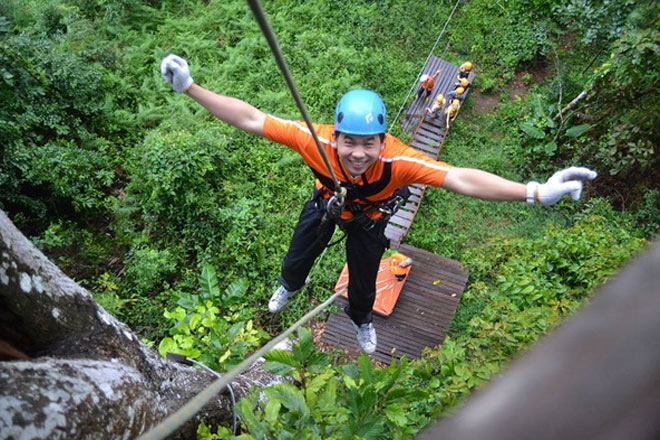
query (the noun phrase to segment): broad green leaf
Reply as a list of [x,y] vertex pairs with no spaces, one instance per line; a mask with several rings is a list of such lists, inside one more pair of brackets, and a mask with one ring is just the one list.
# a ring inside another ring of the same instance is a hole
[[231,354],[231,350],[229,349],[227,349],[224,354],[220,357],[218,362],[221,364],[228,359]]
[[529,136],[535,139],[542,139],[545,137],[545,133],[543,131],[527,122],[525,123],[521,123],[520,126],[521,130],[527,134]]
[[300,327],[297,332],[298,336],[298,339],[297,343],[293,344],[292,349],[293,354],[297,361],[301,363],[305,362],[314,350],[314,346],[313,337],[310,331],[306,328]]
[[166,357],[167,353],[179,353],[179,348],[175,341],[171,337],[166,337],[159,343],[158,350],[162,357]]
[[249,284],[248,280],[244,278],[240,278],[227,287],[223,296],[222,297],[223,302],[233,302],[238,299],[242,298],[248,290]]
[[565,135],[572,138],[575,138],[581,135],[590,129],[593,126],[590,124],[583,124],[575,126],[574,126],[567,129]]
[[341,368],[344,374],[345,374],[356,380],[359,378],[359,373],[358,369],[356,365],[352,363],[344,364]]
[[403,409],[400,404],[390,404],[384,408],[385,415],[388,419],[397,426],[401,427],[405,427],[407,423],[406,415]]
[[347,388],[352,389],[357,388],[357,385],[354,379],[351,377],[347,375],[344,375],[343,378],[344,384],[345,384]]
[[375,440],[380,439],[386,430],[384,420],[382,420],[381,416],[377,416],[374,414],[369,417],[365,420],[363,420],[358,429],[357,434],[358,435],[365,440]]
[[547,143],[543,146],[545,153],[548,155],[552,155],[556,152],[557,148],[557,146],[556,142],[552,141]]
[[249,399],[241,399],[236,406],[237,412],[239,416],[251,434],[258,438],[264,438],[267,434],[267,426],[259,420],[254,413],[253,408],[253,402]]
[[314,377],[307,382],[306,389],[314,391],[318,391],[330,382],[336,382],[331,380],[334,376],[333,371],[327,371]]
[[191,315],[190,316],[190,320],[188,325],[189,325],[190,330],[194,331],[201,322],[202,318],[200,314],[195,313]]
[[278,399],[270,398],[266,404],[265,411],[265,419],[268,423],[272,424],[276,422],[279,416],[280,411],[281,407],[281,403]]
[[219,298],[220,294],[218,285],[218,281],[216,272],[213,266],[209,264],[205,264],[202,270],[201,275],[199,279],[201,296],[205,299]]
[[185,297],[180,297],[176,303],[176,304],[184,308],[189,310],[195,307],[195,303],[191,298]]
[[303,417],[307,417],[309,414],[309,409],[301,392],[293,385],[286,384],[284,385],[275,385],[264,390],[264,392],[269,399],[275,398],[280,401],[283,406],[290,410],[299,412]]
[[293,367],[298,367],[299,364],[290,352],[286,350],[274,349],[267,352],[264,356],[265,360],[271,362],[277,362]]
[[329,364],[328,360],[328,356],[326,353],[315,351],[317,352],[312,353],[307,360],[307,369],[309,372],[316,373],[322,372]]
[[373,383],[374,379],[374,374],[373,367],[369,358],[363,353],[361,353],[358,361],[360,376],[367,384]]
[[268,371],[274,374],[281,376],[287,376],[291,375],[294,370],[290,365],[285,364],[278,362],[268,362],[268,361],[263,364],[263,368]]

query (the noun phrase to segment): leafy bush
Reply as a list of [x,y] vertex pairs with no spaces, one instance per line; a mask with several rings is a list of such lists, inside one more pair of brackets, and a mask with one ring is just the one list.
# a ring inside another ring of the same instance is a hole
[[138,248],[129,254],[126,266],[126,278],[130,284],[139,295],[152,296],[157,291],[161,289],[168,276],[172,275],[175,271],[176,267],[176,263],[170,251],[166,249],[161,251],[153,248]]
[[200,294],[179,293],[175,310],[166,310],[164,316],[173,325],[169,330],[171,337],[163,338],[157,348],[163,357],[169,352],[180,354],[200,361],[211,368],[220,371],[224,371],[241,362],[244,357],[259,346],[268,336],[264,331],[254,328],[253,321],[249,318],[254,313],[242,304],[249,285],[245,279],[239,279],[233,283],[222,293],[219,288],[216,272],[212,266],[205,265],[200,276]]
[[[495,77],[505,81],[513,80],[513,74],[521,68],[526,69],[547,54],[551,46],[549,36],[553,28],[552,22],[538,13],[539,9],[530,6],[526,0],[509,0],[497,2],[491,2],[484,0],[476,0],[462,6],[451,24],[449,36],[453,50],[461,57],[467,57],[473,60],[478,67],[479,75],[486,73],[487,78]],[[489,88],[492,80],[488,79],[485,85]],[[547,7],[547,2],[535,2],[542,3]]]
[[84,56],[70,51],[67,43],[48,39],[42,35],[10,34],[6,28],[0,42],[0,95],[3,105],[0,109],[0,134],[3,144],[0,154],[0,206],[16,211],[25,210],[34,226],[43,227],[47,207],[59,207],[67,211],[69,202],[76,212],[88,214],[99,210],[104,211],[116,178],[113,167],[118,163],[116,155],[122,144],[117,137],[126,136],[120,120],[116,119],[111,94],[114,86],[101,66],[88,63]]
[[258,405],[260,394],[257,390],[239,402],[238,411],[242,421],[250,433],[249,438],[261,439],[295,435],[301,438],[315,439],[330,438],[354,438],[373,439],[386,437],[396,439],[406,438],[416,430],[410,426],[410,416],[416,417],[404,409],[407,402],[427,395],[424,391],[404,387],[404,377],[409,365],[405,358],[398,364],[394,363],[385,369],[375,369],[366,355],[362,354],[357,365],[349,364],[337,368],[329,367],[326,354],[316,352],[310,331],[301,327],[298,331],[298,341],[293,346],[292,351],[273,350],[266,355],[265,368],[275,373],[295,378],[299,386],[288,384],[270,386],[263,391],[266,401],[265,405]]
[[600,44],[618,38],[627,27],[628,18],[637,2],[630,0],[619,1],[597,0],[569,0],[556,3],[553,7],[553,12],[558,22],[570,27],[581,35],[581,41],[585,44]]

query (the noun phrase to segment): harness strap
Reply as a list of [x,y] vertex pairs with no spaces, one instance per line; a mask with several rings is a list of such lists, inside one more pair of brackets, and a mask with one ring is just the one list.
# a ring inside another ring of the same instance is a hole
[[[366,230],[372,229],[379,221],[388,221],[391,216],[408,200],[411,194],[408,186],[402,186],[396,190],[390,198],[376,202],[372,202],[368,205],[364,205],[357,203],[353,203],[343,207],[353,214],[353,218],[347,219],[341,219],[341,211],[336,211],[330,204],[333,198],[322,198],[324,188],[316,190],[312,198],[326,211],[326,216],[334,221],[345,231],[348,226],[355,223]],[[379,218],[373,219],[367,215],[379,210],[382,214]],[[324,216],[324,222],[327,217]]]
[[[390,182],[392,174],[392,162],[385,162],[383,172],[379,179],[373,182],[368,182],[363,185],[354,185],[349,182],[339,182],[340,186],[346,189],[346,200],[349,201],[361,200],[367,203],[373,203],[369,198],[383,191]],[[334,188],[334,183],[332,179],[311,167],[310,168],[317,179],[327,188]],[[367,180],[363,174],[363,180]]]

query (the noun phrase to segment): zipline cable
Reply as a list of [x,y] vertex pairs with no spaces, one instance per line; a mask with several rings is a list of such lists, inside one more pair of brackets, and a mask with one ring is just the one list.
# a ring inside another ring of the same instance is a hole
[[412,86],[409,91],[404,100],[396,116],[390,126],[394,126],[396,122],[401,114],[411,94],[414,90],[423,72],[424,68],[428,62],[446,29],[454,14],[461,0],[457,0],[452,11],[444,25],[428,55]]
[[347,288],[343,288],[334,294],[324,302],[313,309],[295,323],[280,335],[270,341],[220,378],[215,381],[189,401],[183,406],[147,432],[138,437],[138,440],[160,440],[164,439],[189,420],[198,412],[225,387],[233,381],[237,376],[245,371],[255,362],[276,345],[290,335],[295,330],[313,317],[334,301],[338,296],[344,292]]
[[247,1],[270,47],[274,57],[281,72],[300,111],[302,116],[306,123],[326,166],[335,186],[335,195],[342,198],[345,197],[346,189],[341,187],[328,158],[322,146],[307,112],[306,107],[299,94],[297,88],[284,57],[280,49],[277,39],[267,18],[259,0],[247,0]]

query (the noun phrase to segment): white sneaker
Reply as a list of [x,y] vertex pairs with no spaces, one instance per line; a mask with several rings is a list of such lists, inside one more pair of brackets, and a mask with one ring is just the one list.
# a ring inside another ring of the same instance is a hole
[[289,299],[291,297],[300,291],[301,289],[294,291],[289,291],[284,288],[281,284],[275,292],[274,292],[269,301],[268,308],[271,313],[276,313],[282,310],[288,305]]
[[375,329],[372,322],[364,324],[358,326],[352,320],[351,322],[355,328],[357,340],[361,348],[364,352],[368,354],[372,354],[376,350],[377,342],[377,337]]

